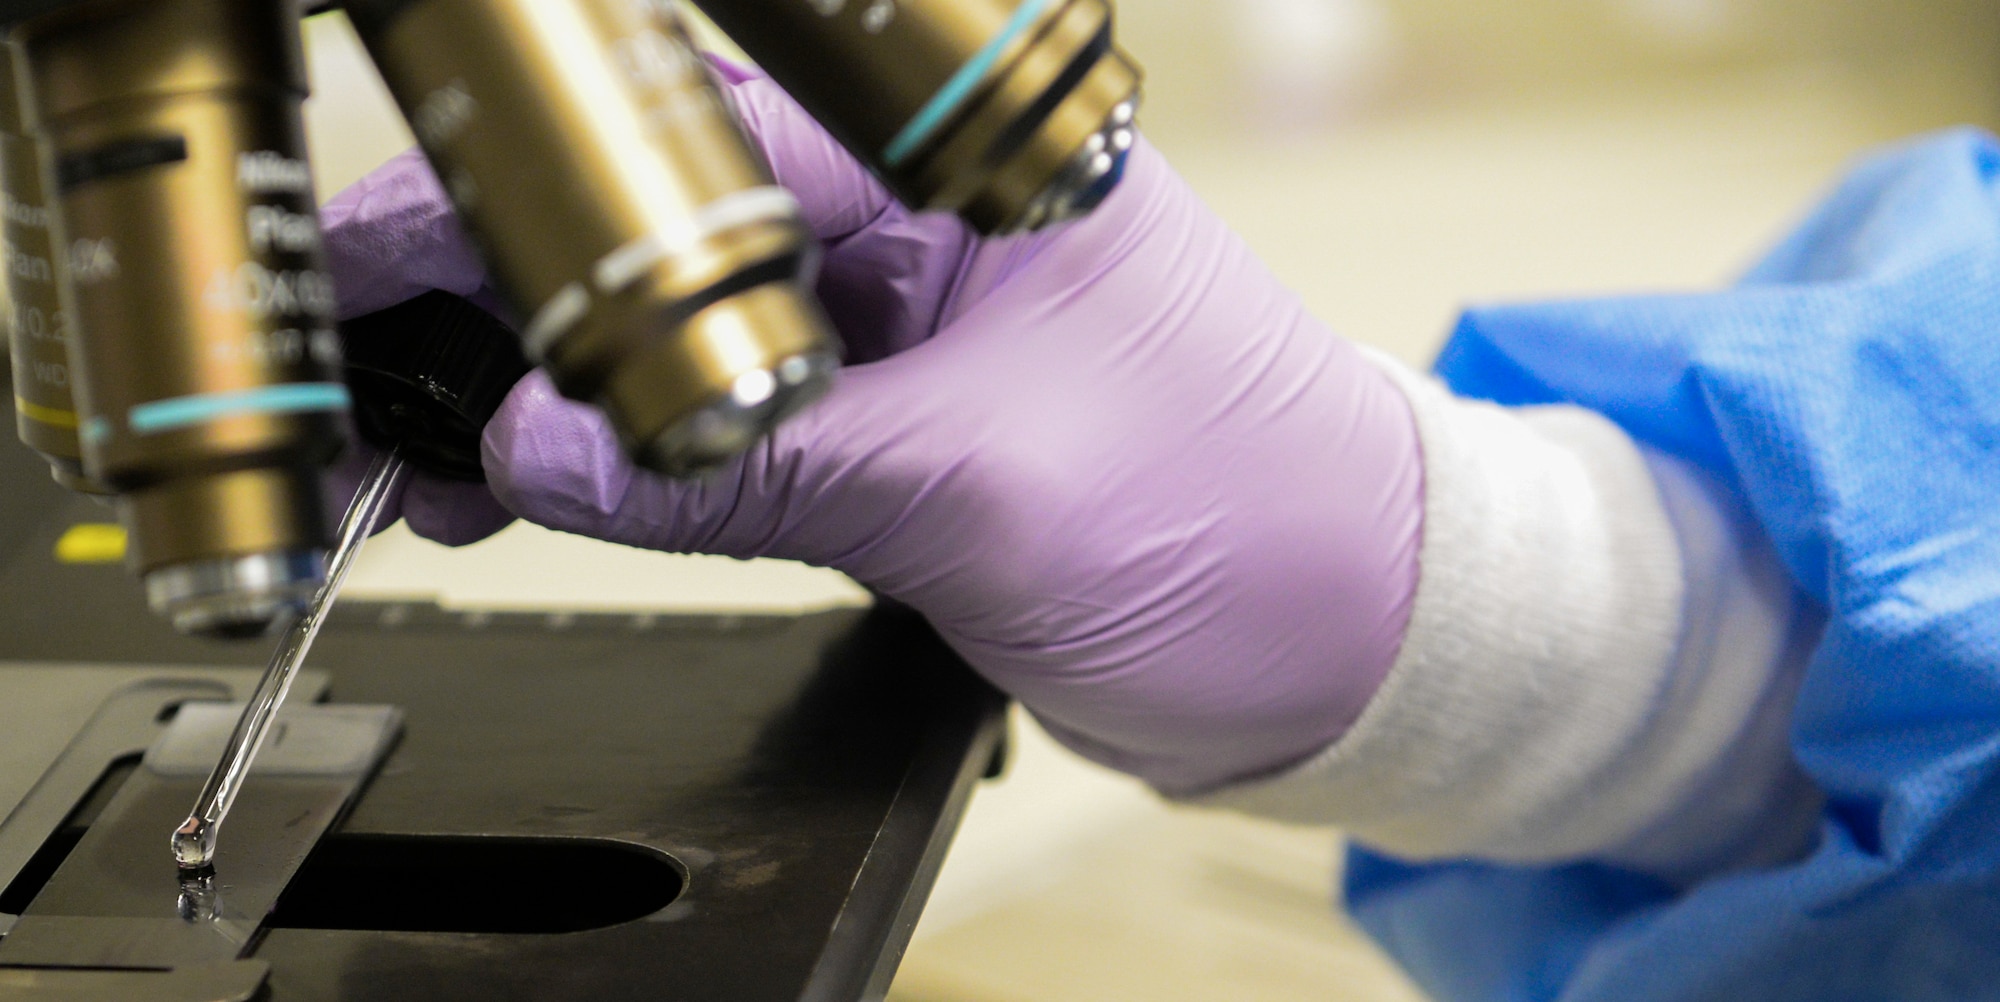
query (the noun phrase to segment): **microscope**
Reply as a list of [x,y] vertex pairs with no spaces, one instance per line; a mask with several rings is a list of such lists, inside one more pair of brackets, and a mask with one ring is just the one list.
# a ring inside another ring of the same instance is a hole
[[[130,536],[129,559],[152,609],[184,634],[259,637],[301,612],[323,582],[330,537],[320,473],[340,451],[354,392],[342,378],[335,289],[325,269],[300,115],[306,89],[297,0],[0,0],[8,42],[0,98],[0,165],[19,433],[64,485],[112,499]],[[817,250],[790,193],[776,185],[670,0],[347,0],[346,10],[488,265],[493,290],[521,322],[520,345],[567,396],[601,407],[637,464],[671,475],[697,475],[741,451],[824,391],[841,353],[812,291]],[[703,11],[910,207],[954,212],[985,234],[1037,229],[1089,212],[1117,184],[1132,137],[1139,71],[1113,44],[1106,0],[704,0]]]
[[[306,80],[299,0],[0,0],[0,190],[18,432],[34,453],[0,455],[0,473],[45,465],[60,486],[15,472],[0,505],[0,979],[0,999],[881,998],[974,785],[1000,762],[1005,704],[916,616],[889,603],[762,618],[450,609],[437,602],[343,603],[285,715],[272,728],[222,861],[177,873],[162,850],[173,818],[225,774],[250,718],[281,703],[293,680],[214,640],[315,631],[369,517],[350,514],[335,551],[321,480],[351,426],[385,452],[445,477],[479,479],[478,432],[520,373],[539,364],[565,395],[601,408],[637,465],[694,477],[739,453],[826,390],[841,353],[813,292],[818,250],[792,195],[777,185],[671,0],[346,0],[343,6],[485,261],[491,293],[519,330],[443,292],[338,325],[300,120]],[[952,212],[987,235],[1038,229],[1090,212],[1117,185],[1132,143],[1139,71],[1113,44],[1106,0],[703,0],[706,14],[911,208]],[[65,562],[62,540],[101,517],[63,487],[116,507],[144,600],[115,566]]]

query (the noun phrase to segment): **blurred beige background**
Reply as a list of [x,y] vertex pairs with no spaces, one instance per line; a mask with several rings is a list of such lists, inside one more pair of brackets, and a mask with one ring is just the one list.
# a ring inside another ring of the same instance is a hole
[[[1143,127],[1204,197],[1324,319],[1346,334],[1422,364],[1466,302],[1711,287],[1728,280],[1801,215],[1859,150],[1930,128],[2000,119],[2000,0],[1513,0],[1119,0],[1119,37],[1149,71]],[[1132,782],[1078,762],[1021,719],[1013,771],[978,794],[890,998],[899,1002],[1080,1002],[1304,999],[1409,1000],[1421,997],[1331,905],[1336,834],[1166,807]],[[351,588],[362,595],[426,595],[463,608],[522,607],[802,610],[867,600],[840,576],[797,566],[642,554],[519,526],[484,544],[449,552],[396,532],[370,548]],[[342,22],[320,18],[308,29],[317,88],[308,119],[323,192],[336,190],[409,142]]]

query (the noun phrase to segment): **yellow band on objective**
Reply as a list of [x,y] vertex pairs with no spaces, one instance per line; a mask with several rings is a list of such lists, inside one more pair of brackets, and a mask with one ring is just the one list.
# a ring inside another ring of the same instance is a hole
[[17,395],[15,401],[18,413],[32,420],[60,428],[76,429],[79,423],[77,414],[71,411],[48,407],[31,402]]
[[59,538],[56,544],[54,554],[59,562],[67,564],[95,564],[118,563],[125,558],[127,547],[127,532],[121,525],[104,523],[81,523],[70,526]]

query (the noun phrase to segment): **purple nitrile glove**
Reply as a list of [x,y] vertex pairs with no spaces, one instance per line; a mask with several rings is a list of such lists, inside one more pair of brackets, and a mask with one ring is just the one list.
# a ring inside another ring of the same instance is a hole
[[[1057,737],[1087,756],[1183,794],[1278,770],[1325,748],[1356,719],[1395,658],[1411,608],[1422,525],[1422,472],[1412,415],[1398,389],[1354,347],[1321,327],[1143,142],[1120,188],[1089,218],[1039,235],[982,241],[950,216],[909,214],[772,83],[755,78],[732,85],[742,116],[828,249],[819,292],[848,346],[850,362],[826,397],[722,470],[696,483],[668,480],[630,466],[601,413],[562,398],[541,372],[524,379],[487,429],[483,450],[493,489],[513,512],[555,528],[660,550],[793,558],[838,569],[925,614],[970,664],[1029,706]],[[470,292],[482,283],[430,173],[409,159],[376,174],[356,205],[327,213],[341,291],[358,310],[435,286]],[[413,523],[417,530],[460,540],[485,527]],[[455,497],[432,511],[449,515],[470,502]]]
[[[453,211],[421,151],[411,149],[335,196],[319,212],[327,236],[328,266],[336,281],[342,320],[381,310],[435,289],[464,295],[496,315],[506,315],[496,296],[484,285],[484,265],[461,231]],[[376,531],[391,525],[398,514],[420,535],[451,545],[469,544],[500,530],[515,519],[484,485],[452,481],[411,470],[388,501]],[[349,440],[353,445],[328,474],[329,509],[340,512],[355,494],[374,450],[350,427]]]

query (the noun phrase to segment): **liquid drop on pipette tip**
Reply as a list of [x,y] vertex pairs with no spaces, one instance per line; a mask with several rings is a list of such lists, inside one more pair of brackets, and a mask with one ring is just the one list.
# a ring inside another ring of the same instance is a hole
[[198,876],[206,872],[212,873],[215,847],[213,827],[197,818],[190,818],[172,835],[172,852],[178,869],[184,877]]

